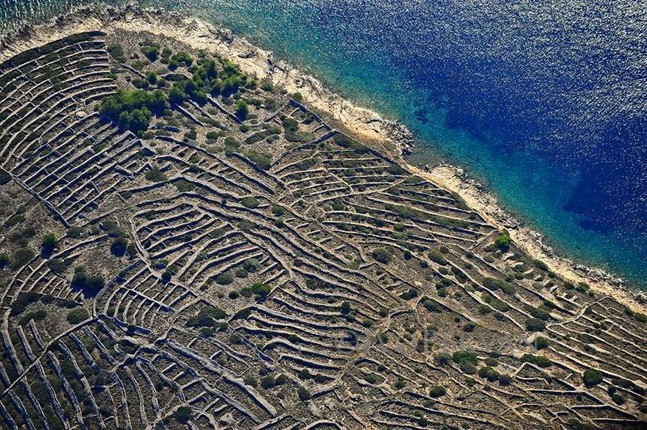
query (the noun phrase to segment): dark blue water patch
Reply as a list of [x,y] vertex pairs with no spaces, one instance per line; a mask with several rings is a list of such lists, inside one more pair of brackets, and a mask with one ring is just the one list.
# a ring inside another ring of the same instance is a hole
[[[329,86],[354,100],[399,119],[415,131],[421,140],[420,150],[411,160],[424,162],[441,156],[464,166],[499,196],[504,205],[548,235],[554,244],[572,256],[608,268],[632,279],[635,283],[647,285],[647,64],[647,22],[643,2],[631,0],[577,0],[546,2],[496,0],[479,3],[451,0],[428,2],[409,0],[266,0],[187,0],[183,7],[206,18],[228,26],[317,75]],[[74,4],[85,0],[53,0],[50,4]],[[150,1],[146,3],[178,7],[177,2]],[[34,1],[30,6],[37,9],[41,3]]]

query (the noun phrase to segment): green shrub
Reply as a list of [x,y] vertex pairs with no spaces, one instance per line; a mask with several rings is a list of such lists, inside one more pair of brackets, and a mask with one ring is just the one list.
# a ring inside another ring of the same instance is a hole
[[256,387],[258,383],[255,377],[251,375],[249,375],[244,378],[244,383],[249,386],[254,387]]
[[311,394],[310,393],[307,389],[303,387],[299,387],[298,391],[297,389],[298,396],[301,401],[306,401],[310,399],[311,398]]
[[263,298],[267,296],[271,291],[271,286],[258,282],[254,283],[251,287],[251,291],[256,295],[259,297]]
[[388,264],[391,260],[391,258],[393,254],[393,250],[389,248],[377,248],[372,251],[373,258],[377,261],[384,264]]
[[501,251],[506,252],[508,251],[512,243],[512,241],[510,237],[507,233],[501,233],[495,240],[495,246],[501,250]]
[[105,282],[102,276],[96,275],[89,276],[82,267],[77,267],[72,282],[72,288],[82,290],[86,295],[93,296],[97,294],[101,290],[105,284]]
[[340,312],[345,315],[349,314],[351,311],[351,305],[349,302],[345,301],[343,303],[342,301],[340,308]]
[[260,267],[260,263],[257,259],[251,258],[246,260],[242,263],[242,266],[247,272],[252,273],[257,272]]
[[462,351],[458,351],[454,352],[452,356],[452,360],[456,363],[461,363],[459,362],[467,361],[475,365],[478,363],[478,358],[476,353],[474,352],[464,350]]
[[540,307],[525,306],[526,311],[532,316],[532,317],[540,319],[545,321],[549,319],[550,319],[550,312]]
[[500,385],[505,386],[506,386],[510,385],[512,381],[512,377],[509,375],[505,374],[501,374],[499,377],[499,381]]
[[537,356],[530,354],[524,354],[522,357],[522,361],[532,363],[541,368],[546,368],[551,367],[552,363],[547,357],[543,356]]
[[121,62],[125,62],[126,60],[125,54],[122,46],[118,44],[112,44],[107,47],[108,52],[116,61]]
[[544,330],[545,328],[545,323],[543,320],[536,318],[530,318],[526,320],[525,325],[527,330],[529,331],[536,332],[540,332]]
[[257,199],[253,197],[246,197],[241,200],[241,204],[246,207],[252,209],[250,208],[254,208],[258,207],[259,203]]
[[378,378],[377,377],[374,373],[368,373],[370,374],[365,374],[364,377],[365,381],[369,383],[370,384],[374,384],[376,383]]
[[18,269],[24,266],[30,262],[34,258],[35,254],[30,248],[22,248],[17,250],[14,256],[12,266],[14,270]]
[[273,388],[276,384],[276,380],[270,375],[268,375],[261,379],[261,387],[267,390]]
[[494,291],[500,289],[507,294],[511,295],[515,293],[516,289],[514,285],[509,283],[509,282],[498,279],[486,277],[483,281],[483,285],[487,288]]
[[603,381],[603,373],[596,369],[588,369],[583,372],[583,382],[587,387],[591,387],[597,385]]
[[69,265],[69,261],[67,261],[59,259],[52,259],[47,262],[47,265],[52,272],[58,275],[59,275],[65,271]]
[[3,169],[0,169],[0,185],[4,185],[10,182],[11,180],[11,176],[8,172]]
[[237,104],[236,106],[235,115],[239,120],[244,121],[247,117],[249,114],[249,110],[248,106],[246,102],[242,100],[240,100]]
[[127,251],[128,246],[128,242],[125,238],[121,237],[117,237],[117,238],[113,240],[110,246],[110,250],[113,255],[116,256],[120,257],[125,255]]
[[55,248],[58,240],[55,234],[53,233],[47,233],[43,238],[42,243],[41,241],[42,253],[45,255],[51,255]]
[[431,398],[438,398],[444,396],[446,393],[446,388],[442,386],[437,385],[432,387],[431,388],[429,394]]
[[434,356],[435,363],[439,366],[444,366],[449,364],[452,359],[451,355],[447,353],[439,353]]
[[535,345],[536,349],[543,349],[547,348],[550,344],[550,342],[548,338],[542,336],[538,336],[535,340]]
[[478,310],[478,311],[481,315],[485,315],[490,313],[492,312],[492,308],[489,306],[485,304],[479,305]]
[[269,170],[271,166],[271,156],[263,153],[251,150],[245,151],[245,156],[253,163],[259,168],[263,170]]
[[82,236],[83,230],[82,228],[75,226],[73,226],[68,229],[67,234],[70,238],[78,238]]
[[282,216],[284,213],[285,215],[285,209],[281,206],[275,205],[272,207],[272,211],[273,215],[278,216]]
[[187,423],[191,420],[192,416],[192,410],[190,407],[186,406],[181,406],[174,412],[173,416],[175,420],[182,424],[186,424]]
[[40,295],[36,293],[32,292],[25,292],[23,293],[19,293],[15,300],[11,304],[11,310],[10,315],[13,316],[17,315],[23,312],[29,304],[34,303],[39,299]]
[[149,46],[144,46],[141,48],[141,52],[152,62],[156,61],[159,55],[160,51],[160,47],[159,45],[154,43],[155,44],[147,45]]
[[154,182],[163,182],[167,181],[167,178],[165,174],[158,169],[160,168],[154,167],[146,172],[145,177],[148,180]]
[[19,323],[22,325],[29,323],[30,320],[39,321],[43,320],[47,315],[47,311],[41,309],[40,310],[32,311],[26,314],[20,319]]
[[429,258],[430,259],[440,265],[444,266],[448,264],[448,262],[444,256],[440,251],[431,249],[427,254]]
[[616,393],[612,395],[611,398],[613,402],[619,405],[621,405],[625,403],[625,397],[618,393]]
[[80,308],[72,310],[68,313],[66,318],[69,323],[74,325],[82,322],[89,318],[89,315],[86,309],[82,308]]
[[4,269],[7,266],[11,263],[11,260],[8,254],[6,253],[1,253],[0,256],[0,270]]
[[496,370],[491,367],[487,366],[484,366],[479,369],[478,373],[481,378],[484,378],[491,382],[498,380],[499,376],[499,374]]
[[234,280],[233,276],[227,273],[222,273],[218,275],[217,275],[215,279],[215,282],[220,285],[227,285],[232,284]]
[[219,308],[214,306],[205,306],[200,310],[198,314],[193,316],[188,319],[186,325],[189,327],[212,327],[215,325],[215,321],[224,319],[227,315],[226,312]]

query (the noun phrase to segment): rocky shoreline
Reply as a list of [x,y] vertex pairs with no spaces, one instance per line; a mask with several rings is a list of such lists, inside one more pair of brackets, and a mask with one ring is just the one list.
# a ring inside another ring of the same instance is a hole
[[[402,156],[410,152],[414,144],[414,135],[400,122],[385,119],[375,112],[355,105],[327,88],[317,79],[304,73],[287,62],[275,59],[272,52],[260,48],[227,30],[193,17],[187,17],[160,9],[145,9],[131,4],[121,8],[103,5],[82,7],[42,25],[27,25],[21,29],[5,35],[0,40],[0,62],[20,52],[76,32],[110,27],[133,31],[145,31],[161,36],[175,38],[197,49],[207,49],[236,62],[245,74],[271,80],[274,85],[283,87],[290,93],[299,93],[305,103],[337,121],[358,138],[385,143],[406,163]],[[479,183],[466,175],[464,171],[456,166],[443,164],[428,169],[422,169],[408,164],[410,170],[444,187],[461,195],[472,208],[478,211],[490,222],[509,231],[511,236],[519,246],[535,258],[542,260],[554,271],[570,281],[587,283],[596,290],[613,296],[630,308],[643,311],[647,302],[647,293],[630,291],[623,280],[611,275],[600,269],[586,267],[560,255],[545,243],[542,235],[524,224],[500,207],[496,198]]]

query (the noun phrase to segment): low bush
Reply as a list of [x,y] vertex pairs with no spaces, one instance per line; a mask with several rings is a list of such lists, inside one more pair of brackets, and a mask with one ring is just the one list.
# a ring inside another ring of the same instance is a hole
[[74,325],[82,322],[89,318],[89,315],[86,309],[82,308],[80,308],[72,310],[68,313],[66,318],[69,323]]
[[246,197],[241,200],[241,204],[246,207],[251,209],[254,208],[258,207],[259,203],[257,199],[253,197]]
[[526,320],[525,325],[527,330],[529,331],[536,332],[540,332],[544,330],[545,328],[545,323],[543,320],[536,318],[533,317]]
[[499,373],[493,368],[488,366],[484,366],[479,369],[478,373],[481,378],[484,378],[491,382],[495,381],[499,379]]
[[599,370],[595,369],[586,369],[583,374],[583,382],[587,387],[591,387],[597,385],[603,381],[603,374]]
[[190,407],[186,406],[181,406],[174,412],[173,416],[175,420],[182,424],[186,424],[187,423],[191,420],[192,416],[192,410]]
[[267,296],[271,291],[271,286],[259,282],[255,283],[251,286],[251,291],[257,296],[263,298]]
[[215,279],[215,282],[220,285],[228,285],[232,283],[233,283],[234,279],[232,275],[228,273],[222,273],[218,275],[217,275]]
[[389,248],[377,248],[372,251],[373,258],[377,261],[384,264],[388,264],[391,260],[391,258],[393,254],[393,250]]
[[72,288],[77,289],[83,291],[86,296],[94,296],[105,286],[105,282],[102,276],[98,275],[90,275],[86,274],[85,269],[81,267],[77,267],[72,281]]
[[438,398],[444,396],[446,393],[446,388],[442,386],[437,385],[432,387],[431,388],[429,394],[431,398]]
[[552,363],[549,359],[544,356],[537,356],[530,354],[524,354],[522,357],[522,361],[528,362],[532,363],[541,368],[545,368],[549,367],[553,364]]

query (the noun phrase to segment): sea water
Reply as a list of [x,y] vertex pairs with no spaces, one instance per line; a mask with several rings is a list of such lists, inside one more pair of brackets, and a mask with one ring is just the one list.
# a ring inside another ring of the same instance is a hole
[[[647,287],[647,10],[640,0],[557,0],[548,2],[497,0],[488,1],[424,0],[212,0],[150,1],[141,3],[184,10],[230,28],[315,75],[335,91],[390,118],[400,120],[417,134],[419,144],[410,162],[426,164],[442,159],[461,165],[497,195],[504,206],[547,236],[551,244],[569,257],[620,274],[636,286]],[[41,19],[68,10],[73,5],[93,3],[89,0],[0,0],[0,20],[6,28],[22,19]]]

